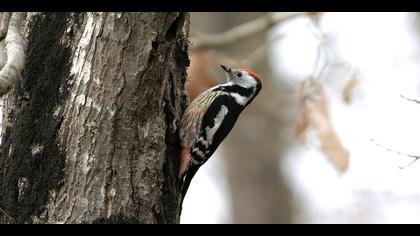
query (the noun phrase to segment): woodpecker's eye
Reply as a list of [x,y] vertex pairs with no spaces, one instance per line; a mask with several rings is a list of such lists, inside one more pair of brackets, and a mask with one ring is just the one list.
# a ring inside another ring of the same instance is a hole
[[242,77],[243,74],[240,72],[238,72],[237,75],[237,77]]

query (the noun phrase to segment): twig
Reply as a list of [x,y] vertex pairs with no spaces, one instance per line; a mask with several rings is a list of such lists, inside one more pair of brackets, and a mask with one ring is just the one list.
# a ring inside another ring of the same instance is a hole
[[247,56],[244,64],[247,64],[248,67],[252,68],[262,60],[266,57],[267,53],[266,55],[267,48],[271,47],[273,44],[284,37],[284,35],[277,35],[271,39],[270,40],[265,42],[259,47]]
[[415,99],[408,98],[403,95],[399,95],[402,96],[400,97],[408,101],[418,103],[416,104],[420,104],[420,101]]
[[[318,73],[317,73],[320,66],[321,54],[321,50],[322,44],[319,44],[317,48],[317,51],[315,63],[313,68],[312,75],[313,77],[317,77]],[[324,67],[321,67],[320,71],[322,71]]]
[[[318,39],[319,43],[317,51],[316,60],[313,69],[312,73],[312,77],[317,79],[321,81],[325,80],[334,68],[340,67],[344,67],[346,69],[352,69],[348,62],[344,61],[339,55],[337,51],[330,42],[327,36],[320,27],[317,22],[315,22],[313,18],[308,26],[312,29],[313,36]],[[321,57],[325,62],[321,63]],[[323,57],[320,55],[325,54]]]
[[219,34],[201,34],[191,38],[192,44],[190,48],[193,49],[211,47],[218,47],[223,46],[239,41],[239,40],[250,36],[268,29],[277,23],[278,23],[297,17],[307,15],[312,13],[300,12],[290,12],[292,13],[276,14],[268,14],[262,17],[256,19],[234,27],[226,31]]
[[371,138],[371,143],[372,141],[375,145],[380,147],[390,152],[405,156],[410,157],[415,159],[407,165],[398,168],[403,169],[411,165],[415,162],[420,159],[420,156],[418,155],[413,155],[394,150],[379,144],[375,141],[372,139]]

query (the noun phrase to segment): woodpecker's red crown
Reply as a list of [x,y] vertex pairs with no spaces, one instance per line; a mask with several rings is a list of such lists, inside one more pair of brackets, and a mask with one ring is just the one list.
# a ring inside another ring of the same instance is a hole
[[261,78],[254,72],[248,69],[242,68],[240,70],[247,72],[247,73],[256,79],[260,82],[261,82]]

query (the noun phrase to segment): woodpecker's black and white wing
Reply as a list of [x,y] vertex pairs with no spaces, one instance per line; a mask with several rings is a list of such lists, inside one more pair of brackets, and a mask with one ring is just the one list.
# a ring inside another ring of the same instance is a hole
[[222,93],[213,91],[213,89],[209,89],[198,96],[189,104],[185,111],[181,120],[181,124],[180,135],[183,148],[187,148],[188,156],[183,154],[183,158],[181,158],[180,170],[181,182],[182,180],[181,186],[182,202],[184,198],[191,181],[201,165],[198,163],[197,159],[203,159],[205,158],[201,151],[195,146],[200,146],[201,144],[206,142],[205,138],[201,136],[202,130],[203,119],[209,108],[217,97]]
[[190,153],[190,160],[181,159],[181,166],[184,166],[185,171],[181,171],[181,174],[183,183],[181,191],[183,197],[184,197],[192,179],[198,170],[213,154],[224,139],[229,133],[233,127],[239,115],[244,107],[236,102],[232,96],[217,87],[207,91],[195,99],[186,110],[182,120],[181,137],[183,141],[189,149]]
[[209,89],[201,94],[197,97],[189,104],[184,113],[181,122],[181,128],[180,132],[181,138],[189,148],[193,147],[199,136],[200,130],[204,115],[207,111],[209,106],[213,103],[214,99],[221,93]]

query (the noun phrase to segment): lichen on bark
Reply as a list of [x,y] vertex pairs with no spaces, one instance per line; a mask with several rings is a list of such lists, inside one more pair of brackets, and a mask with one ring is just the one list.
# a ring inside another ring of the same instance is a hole
[[[0,196],[0,206],[18,223],[179,223],[178,188],[177,172],[179,151],[178,122],[184,108],[185,100],[183,90],[188,62],[187,32],[189,27],[184,27],[189,17],[189,13],[41,13],[28,16],[28,54],[22,78],[6,100],[6,118],[0,155],[0,185],[6,192]],[[29,189],[19,195],[18,180]]]

